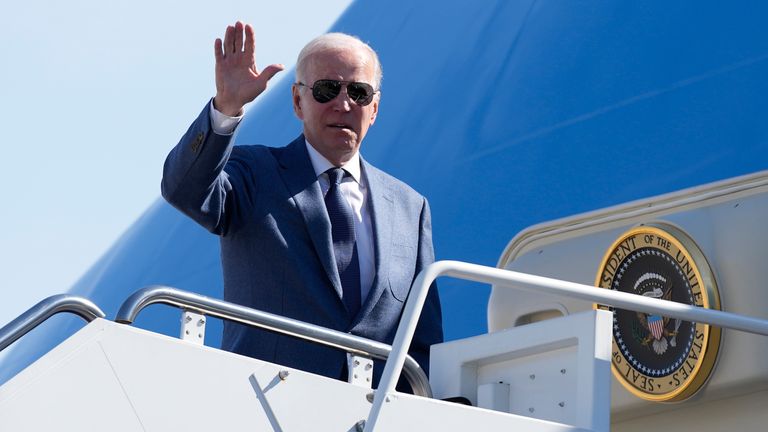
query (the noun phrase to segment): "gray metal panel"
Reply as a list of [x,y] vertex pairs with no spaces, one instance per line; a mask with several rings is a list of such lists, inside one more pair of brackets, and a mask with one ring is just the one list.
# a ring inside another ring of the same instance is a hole
[[[70,338],[0,388],[0,430],[127,431],[211,430],[346,430],[366,416],[371,405],[365,397],[369,390],[337,381],[134,328],[98,319]],[[283,381],[278,376],[283,369],[289,372]],[[277,424],[283,425],[283,429],[273,427]]]
[[438,431],[442,432],[491,431],[566,432],[578,432],[587,430],[569,425],[521,416],[482,409],[436,400],[430,400],[418,398],[409,395],[399,394],[391,397],[384,407],[377,425],[376,431],[388,432],[413,431]]
[[96,431],[108,430],[121,431],[145,431],[143,426],[98,340],[102,336],[104,320],[96,320],[80,331],[76,336],[53,350],[0,388],[0,431],[24,431],[67,430]]
[[[97,319],[9,381],[0,388],[0,430],[123,431],[245,430],[270,431],[356,431],[360,421],[366,418],[371,406],[364,388],[199,345],[104,320]],[[478,428],[500,430],[527,430],[561,432],[582,430],[566,425],[460,405],[411,395],[393,394],[387,398],[377,431],[388,432],[411,430],[466,431]]]
[[608,311],[589,311],[570,316],[465,339],[438,344],[432,347],[431,368],[431,380],[436,397],[442,398],[464,396],[481,407],[481,387],[502,382],[509,386],[509,396],[502,411],[524,416],[579,426],[587,429],[609,430],[610,348],[612,316]]

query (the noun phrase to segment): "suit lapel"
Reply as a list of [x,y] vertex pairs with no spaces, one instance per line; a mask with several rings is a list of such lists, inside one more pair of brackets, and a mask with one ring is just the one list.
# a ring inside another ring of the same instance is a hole
[[361,163],[367,186],[370,200],[370,211],[374,241],[374,251],[375,277],[370,291],[363,303],[360,312],[352,325],[357,323],[361,318],[369,315],[388,284],[387,268],[386,264],[390,254],[392,233],[394,228],[394,198],[388,183],[380,174],[377,169],[373,167],[361,158]]
[[319,184],[307,152],[304,136],[302,135],[286,147],[278,161],[283,169],[282,178],[301,213],[318,257],[337,295],[341,298],[342,290],[339,276],[334,260],[330,223]]

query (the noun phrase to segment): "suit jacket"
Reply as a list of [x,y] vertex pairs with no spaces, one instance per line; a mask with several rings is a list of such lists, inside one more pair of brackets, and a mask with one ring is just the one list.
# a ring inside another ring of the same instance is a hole
[[[229,137],[215,134],[210,127],[209,109],[207,105],[166,159],[161,192],[168,202],[220,237],[225,300],[246,306],[391,344],[412,282],[421,269],[434,261],[430,213],[427,200],[405,184],[370,165],[361,158],[362,172],[367,184],[374,239],[375,277],[369,294],[356,317],[349,316],[341,297],[342,289],[334,259],[330,225],[321,190],[308,155],[303,135],[285,147],[233,146]],[[233,323],[226,322],[221,348],[241,354],[335,378],[341,378],[347,355],[339,350]],[[430,344],[442,342],[441,310],[436,287],[432,285],[409,353],[428,372]],[[382,363],[375,366],[375,382],[381,374]]]

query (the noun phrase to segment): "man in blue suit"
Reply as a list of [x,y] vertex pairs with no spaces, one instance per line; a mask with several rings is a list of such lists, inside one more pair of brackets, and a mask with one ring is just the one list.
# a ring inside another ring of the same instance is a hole
[[[312,41],[300,52],[292,95],[295,114],[303,122],[303,133],[286,147],[232,146],[231,138],[246,105],[264,91],[269,80],[284,67],[273,64],[259,72],[255,64],[254,30],[239,22],[227,28],[224,40],[215,40],[216,94],[166,159],[161,193],[170,203],[221,238],[225,299],[239,304],[391,344],[414,277],[434,260],[430,214],[426,199],[405,184],[370,165],[359,154],[360,146],[379,109],[381,69],[376,53],[359,39],[339,33],[324,35]],[[225,323],[223,349],[334,378],[346,379],[346,354],[338,350],[232,323]],[[430,346],[442,341],[441,310],[436,286],[432,286],[409,353],[428,371]],[[376,365],[374,382],[381,375],[381,364]]]

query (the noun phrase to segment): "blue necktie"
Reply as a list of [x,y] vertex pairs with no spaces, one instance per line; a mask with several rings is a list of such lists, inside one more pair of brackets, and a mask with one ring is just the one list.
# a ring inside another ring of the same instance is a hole
[[359,262],[356,244],[356,236],[352,210],[348,202],[344,197],[340,188],[340,184],[344,176],[349,174],[341,168],[332,168],[326,171],[330,181],[330,186],[325,198],[325,202],[331,223],[334,254],[343,292],[343,300],[352,319],[360,309],[361,301],[360,274]]

